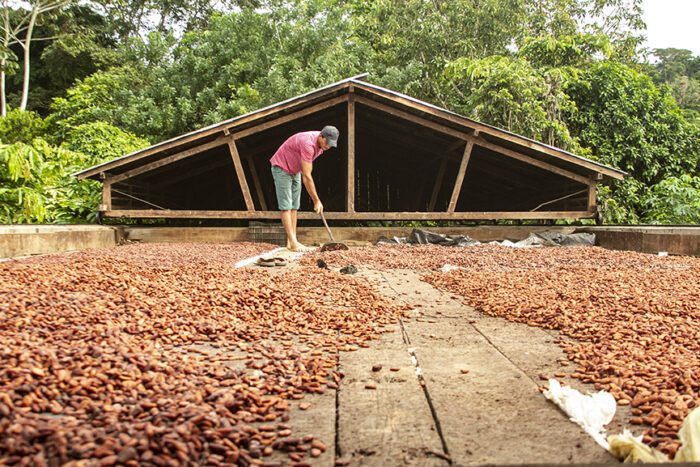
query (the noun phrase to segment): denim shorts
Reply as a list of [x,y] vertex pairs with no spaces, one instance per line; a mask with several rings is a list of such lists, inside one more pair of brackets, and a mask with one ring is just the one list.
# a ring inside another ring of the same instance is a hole
[[294,210],[298,210],[300,206],[301,186],[301,173],[294,175],[290,174],[278,166],[272,166],[271,170],[274,181],[278,203],[278,207],[280,211]]

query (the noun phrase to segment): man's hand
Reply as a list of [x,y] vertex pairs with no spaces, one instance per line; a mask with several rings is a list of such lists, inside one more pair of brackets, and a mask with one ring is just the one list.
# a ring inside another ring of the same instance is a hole
[[314,209],[316,213],[320,213],[323,212],[323,205],[320,200],[319,200],[314,203]]

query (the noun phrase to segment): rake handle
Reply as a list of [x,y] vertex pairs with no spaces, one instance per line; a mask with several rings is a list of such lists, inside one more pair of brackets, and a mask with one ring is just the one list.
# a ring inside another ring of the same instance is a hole
[[335,241],[334,237],[330,229],[323,213],[323,211],[321,211],[320,214],[322,220],[327,231],[332,242],[336,242]]

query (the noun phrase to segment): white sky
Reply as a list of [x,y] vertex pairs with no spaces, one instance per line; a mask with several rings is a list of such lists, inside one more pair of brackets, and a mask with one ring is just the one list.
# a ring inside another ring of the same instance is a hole
[[650,48],[676,48],[692,50],[695,56],[700,56],[700,0],[643,0],[644,17],[647,27],[646,35],[647,39],[646,45]]

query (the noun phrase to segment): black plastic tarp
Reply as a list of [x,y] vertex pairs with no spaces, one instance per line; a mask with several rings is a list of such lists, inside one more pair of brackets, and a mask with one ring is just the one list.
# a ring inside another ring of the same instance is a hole
[[[532,233],[525,239],[515,243],[508,241],[501,242],[501,244],[518,247],[539,246],[593,246],[595,243],[595,235],[590,233],[581,233],[565,234],[560,232],[546,231],[547,232]],[[440,234],[420,229],[413,229],[411,233],[408,237],[392,237],[394,238],[381,237],[376,244],[432,244],[446,246],[460,246],[460,247],[477,245],[481,243],[465,235],[448,235]]]

